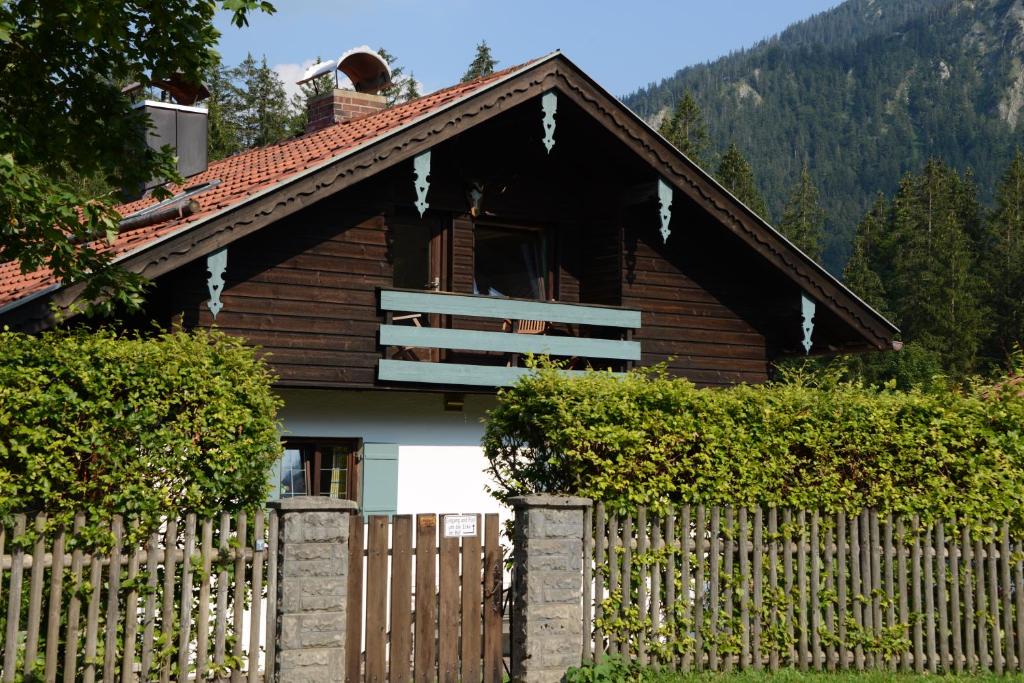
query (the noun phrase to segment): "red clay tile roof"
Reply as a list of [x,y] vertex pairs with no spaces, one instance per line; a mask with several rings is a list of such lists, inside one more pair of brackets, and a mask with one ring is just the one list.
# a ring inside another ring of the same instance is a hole
[[[536,62],[535,60],[475,80],[449,87],[401,105],[266,147],[250,150],[210,164],[207,170],[188,179],[186,188],[219,179],[219,185],[194,196],[201,209],[187,217],[122,232],[112,245],[102,247],[111,250],[119,257],[183,229],[189,225],[241,202],[251,196],[378,138],[391,131],[432,113],[444,106],[474,93]],[[43,292],[57,283],[48,268],[21,274],[18,262],[12,261],[0,264],[0,308],[26,297]],[[124,217],[156,203],[152,198],[144,198],[118,207]],[[183,188],[171,187],[171,192],[178,192]]]

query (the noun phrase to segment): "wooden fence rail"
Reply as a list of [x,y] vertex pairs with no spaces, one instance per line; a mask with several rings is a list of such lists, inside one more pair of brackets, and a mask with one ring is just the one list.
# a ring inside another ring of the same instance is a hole
[[[263,680],[260,644],[274,628],[263,609],[265,566],[274,569],[278,517],[259,511],[250,520],[245,513],[221,514],[218,520],[189,517],[167,521],[160,530],[134,544],[126,540],[138,536],[135,525],[115,516],[110,528],[114,541],[108,552],[86,552],[79,543],[85,517],[77,516],[72,529],[49,529],[46,516],[15,515],[12,527],[0,527],[0,605],[7,605],[0,615],[1,682],[13,681],[21,675],[48,681],[140,681],[229,680],[233,682]],[[263,660],[273,662],[272,641]]]
[[939,673],[987,670],[998,673],[1024,671],[1024,540],[1012,536],[1006,522],[985,526],[930,524],[867,510],[852,516],[803,511],[682,506],[657,516],[642,508],[629,515],[615,515],[598,503],[587,517],[590,532],[585,540],[585,615],[584,662],[614,654],[675,670],[778,669],[785,666],[806,670],[875,669]]

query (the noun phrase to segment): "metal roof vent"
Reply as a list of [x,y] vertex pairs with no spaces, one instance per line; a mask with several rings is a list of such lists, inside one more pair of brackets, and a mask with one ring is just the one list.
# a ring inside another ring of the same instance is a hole
[[376,94],[392,84],[390,68],[385,60],[368,46],[364,45],[346,51],[337,59],[315,64],[306,70],[298,84],[306,83],[326,74],[334,73],[336,87],[338,86],[337,71],[344,73],[351,82],[354,90],[358,92]]

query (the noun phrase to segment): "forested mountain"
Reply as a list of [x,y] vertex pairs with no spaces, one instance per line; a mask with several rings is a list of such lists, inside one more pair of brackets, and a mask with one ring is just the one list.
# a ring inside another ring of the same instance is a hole
[[893,194],[905,172],[921,172],[929,158],[936,158],[963,172],[972,171],[981,202],[991,204],[996,186],[1024,135],[1024,0],[851,0],[793,26],[773,38],[710,63],[690,67],[623,98],[627,105],[656,124],[690,90],[706,119],[709,147],[703,161],[713,173],[726,149],[733,143],[750,163],[771,220],[778,224],[785,204],[806,169],[817,186],[826,218],[823,259],[832,272],[840,273],[851,252],[854,229],[879,193]]

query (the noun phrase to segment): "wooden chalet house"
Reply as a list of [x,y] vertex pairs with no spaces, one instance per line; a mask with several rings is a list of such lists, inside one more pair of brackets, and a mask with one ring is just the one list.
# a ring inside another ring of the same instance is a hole
[[[145,198],[121,208],[126,219],[115,246],[119,262],[156,283],[137,326],[216,327],[263,347],[279,377],[287,451],[275,478],[276,495],[334,495],[359,499],[365,512],[484,511],[496,509],[484,490],[481,422],[497,390],[523,375],[522,358],[531,352],[569,359],[571,368],[624,369],[668,360],[670,371],[706,387],[765,381],[772,362],[787,355],[893,349],[896,328],[737,200],[563,55],[557,53],[387,109],[379,95],[337,90],[312,103],[306,135],[208,164],[163,204]],[[31,332],[53,324],[50,306],[68,307],[81,288],[56,284],[45,271],[22,276],[14,262],[0,265],[0,324]],[[145,102],[184,145],[181,120],[203,110],[173,104]]]

